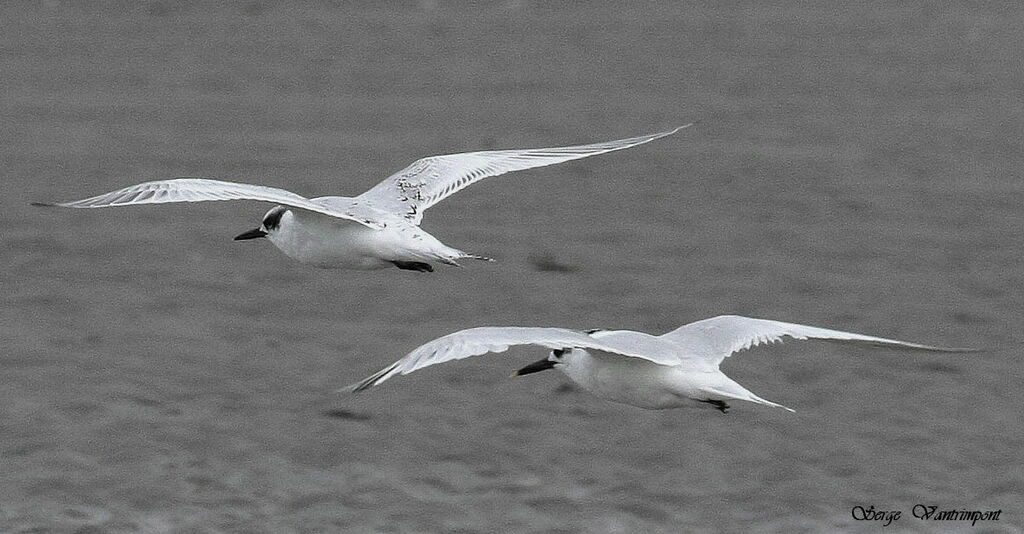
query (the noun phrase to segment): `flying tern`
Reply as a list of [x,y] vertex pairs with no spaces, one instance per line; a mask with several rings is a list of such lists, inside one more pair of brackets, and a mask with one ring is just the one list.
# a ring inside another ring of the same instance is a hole
[[407,374],[431,365],[492,352],[502,352],[516,345],[534,345],[552,349],[548,357],[515,371],[514,377],[554,368],[561,371],[582,388],[598,397],[647,409],[664,409],[699,403],[716,408],[724,413],[729,409],[728,401],[741,400],[793,411],[789,408],[759,397],[725,375],[719,368],[722,361],[734,353],[760,344],[779,342],[785,337],[801,340],[811,339],[889,348],[942,352],[966,352],[974,349],[945,348],[784,322],[731,315],[723,315],[691,323],[659,336],[628,330],[597,330],[581,331],[559,328],[529,327],[481,327],[462,330],[428,342],[389,366],[344,390],[358,392],[377,385],[394,376]]
[[433,156],[420,159],[355,198],[336,196],[307,198],[286,190],[264,186],[207,179],[185,178],[147,182],[81,200],[56,203],[32,203],[36,205],[78,208],[95,208],[142,204],[228,200],[254,200],[277,204],[265,214],[259,227],[238,235],[235,241],[265,237],[286,255],[300,262],[324,268],[377,269],[394,266],[402,269],[430,272],[434,262],[457,266],[461,259],[492,260],[447,246],[419,227],[424,211],[454,193],[486,177],[555,164],[637,146],[674,133],[693,124],[688,124],[664,132],[613,141],[566,147],[485,151]]

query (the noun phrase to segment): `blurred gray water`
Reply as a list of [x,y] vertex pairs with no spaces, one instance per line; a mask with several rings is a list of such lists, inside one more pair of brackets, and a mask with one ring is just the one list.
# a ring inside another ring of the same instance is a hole
[[[105,3],[99,7],[53,1],[3,5],[0,37],[3,267],[0,271],[0,530],[16,532],[785,532],[880,529],[851,519],[853,505],[906,511],[891,530],[969,529],[969,525],[919,522],[908,513],[916,502],[961,509],[1004,509],[994,532],[1020,531],[1024,490],[1020,343],[1024,305],[1021,65],[1023,11],[1011,4],[855,3],[587,4],[511,1],[469,6],[445,2],[362,4],[258,2],[211,5],[167,2]],[[549,146],[607,140],[657,131],[697,119],[698,125],[640,148],[483,181],[430,210],[423,227],[452,246],[501,260],[433,273],[324,271],[291,262],[265,242],[231,242],[231,237],[254,226],[268,207],[244,202],[93,210],[41,210],[27,202],[78,198],[149,180],[190,175],[281,186],[305,195],[356,194],[421,156],[485,149]],[[592,398],[555,372],[512,380],[508,373],[543,353],[524,349],[430,368],[355,397],[334,393],[440,334],[483,324],[631,328],[657,333],[719,313],[741,313],[941,345],[988,347],[983,354],[928,355],[798,343],[759,349],[727,360],[725,371],[760,396],[796,408],[796,415],[738,402],[729,414],[693,409],[649,412]],[[567,272],[540,270],[544,260],[570,266]]]

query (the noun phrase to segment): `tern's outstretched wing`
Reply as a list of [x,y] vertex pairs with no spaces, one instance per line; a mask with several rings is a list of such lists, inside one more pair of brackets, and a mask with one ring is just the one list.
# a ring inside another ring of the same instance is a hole
[[325,204],[316,202],[286,190],[264,186],[206,179],[186,178],[147,182],[85,199],[60,203],[32,203],[41,206],[56,206],[76,208],[94,208],[143,204],[229,200],[248,200],[263,201],[319,213],[333,217],[355,221],[371,228],[382,228],[383,224]]
[[799,340],[811,339],[885,347],[942,352],[970,352],[975,349],[945,348],[797,324],[731,315],[723,315],[690,323],[659,337],[679,345],[685,353],[704,358],[716,365],[735,352],[761,344],[779,342],[786,336]]
[[431,341],[417,348],[403,358],[356,384],[344,389],[358,392],[376,385],[398,374],[406,374],[438,363],[480,355],[490,352],[503,352],[510,347],[520,345],[535,345],[552,349],[580,348],[600,350],[625,356],[645,359],[661,365],[674,365],[680,362],[672,351],[673,347],[669,344],[660,343],[656,337],[634,332],[621,332],[649,338],[648,343],[639,343],[630,336],[622,336],[618,339],[605,340],[579,331],[557,328],[529,327],[479,327],[459,331]]
[[632,147],[672,134],[692,124],[688,124],[665,132],[625,139],[585,145],[549,148],[487,151],[434,156],[420,159],[404,169],[394,174],[356,198],[377,209],[403,216],[418,225],[423,211],[452,194],[484,178],[521,170],[550,165]]

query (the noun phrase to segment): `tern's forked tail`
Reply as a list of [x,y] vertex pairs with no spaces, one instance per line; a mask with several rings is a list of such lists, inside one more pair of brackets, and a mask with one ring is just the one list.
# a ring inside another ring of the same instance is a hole
[[461,251],[457,251],[458,254],[452,257],[440,257],[436,260],[442,263],[458,267],[463,267],[457,260],[468,259],[491,262],[495,262],[496,260],[485,256],[466,253]]
[[723,400],[728,399],[741,400],[755,403],[786,410],[790,412],[795,412],[795,410],[783,405],[766,400],[756,395],[721,373],[719,383],[702,387],[701,389],[709,394],[709,398]]

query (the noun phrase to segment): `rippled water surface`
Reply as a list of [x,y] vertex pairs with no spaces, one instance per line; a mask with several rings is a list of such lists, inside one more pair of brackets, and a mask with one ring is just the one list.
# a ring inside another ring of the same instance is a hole
[[[264,2],[212,7],[158,1],[86,7],[54,1],[0,6],[2,181],[0,299],[0,530],[16,532],[670,532],[875,530],[851,518],[854,505],[905,511],[895,528],[926,531],[970,525],[923,523],[909,516],[914,503],[1004,512],[994,531],[1016,531],[1024,520],[1021,329],[1024,313],[1021,10],[1005,5],[746,3],[723,5],[597,3],[581,8],[517,0],[470,7],[441,1],[370,6]],[[428,273],[323,271],[290,262],[266,242],[232,242],[231,237],[256,225],[267,206],[237,203],[86,210],[41,210],[28,201],[74,199],[146,180],[195,176],[282,186],[306,195],[356,194],[419,157],[440,153],[600,141],[657,131],[695,120],[700,124],[640,148],[484,181],[431,209],[423,227],[454,247],[500,259]],[[632,328],[657,333],[721,312],[767,317],[934,344],[990,348],[984,353],[928,355],[797,343],[758,349],[727,360],[725,371],[759,395],[797,409],[797,414],[737,402],[727,416],[711,410],[645,411],[592,398],[552,372],[511,380],[509,373],[543,353],[525,349],[443,365],[392,381],[359,397],[334,393],[436,336],[482,324]]]

